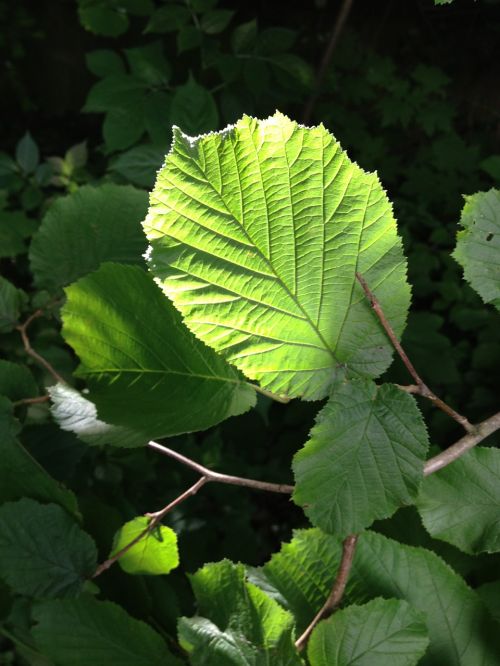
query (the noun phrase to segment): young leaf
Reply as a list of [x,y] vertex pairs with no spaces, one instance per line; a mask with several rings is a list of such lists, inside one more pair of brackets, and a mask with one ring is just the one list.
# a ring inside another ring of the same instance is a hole
[[14,329],[19,319],[21,311],[27,301],[27,296],[22,290],[16,289],[12,283],[0,276],[0,333],[6,333]]
[[500,190],[491,189],[487,192],[481,192],[465,197],[466,202],[462,212],[460,223],[463,228],[457,235],[457,244],[453,254],[454,258],[460,263],[464,270],[464,277],[479,294],[485,303],[491,303],[500,310]]
[[80,439],[89,445],[96,446],[108,445],[127,448],[139,447],[146,444],[147,439],[144,435],[129,428],[110,425],[98,419],[96,406],[77,391],[68,385],[59,383],[49,388],[50,396],[52,400],[51,412],[53,418],[62,430],[72,432]]
[[417,505],[424,525],[432,537],[448,542],[465,552],[472,554],[500,551],[500,449],[476,447],[450,465],[425,479],[418,498]]
[[296,483],[293,500],[302,507],[313,524],[328,532],[343,537],[367,527],[375,520],[388,517],[400,506],[412,503],[416,498],[421,480],[428,446],[426,427],[413,397],[390,384],[377,385],[370,380],[356,380],[337,384],[328,402],[318,415],[316,423],[304,448],[295,455],[293,465]]
[[245,581],[244,567],[225,560],[218,563],[206,565],[190,578],[197,600],[200,617],[182,618],[179,623],[179,638],[181,646],[188,652],[192,666],[247,666],[251,664],[271,664],[275,666],[300,666],[301,662],[293,642],[293,619],[291,614],[281,608],[277,602],[267,597],[260,589]]
[[59,600],[40,603],[35,606],[34,617],[38,623],[33,630],[36,643],[41,652],[59,664],[66,666],[151,666],[181,666],[181,662],[171,654],[161,636],[148,625],[129,616],[124,609],[111,602],[96,600],[90,597],[83,597],[77,600]]
[[141,268],[116,264],[104,264],[98,271],[80,280],[66,289],[68,299],[63,309],[63,335],[82,360],[77,374],[87,380],[90,388],[89,399],[96,404],[99,417],[111,423],[128,427],[152,438],[205,429],[229,417],[247,411],[255,402],[255,392],[224,360],[202,344],[183,326],[180,316],[147,274]]
[[72,492],[65,488],[48,475],[46,471],[36,462],[16,438],[20,428],[18,423],[13,417],[11,403],[4,397],[0,395],[0,503],[16,500],[28,496],[43,502],[56,502],[73,514],[78,514],[76,500]]
[[58,199],[50,208],[32,242],[30,250],[30,261],[37,285],[55,290],[96,269],[103,261],[118,261],[122,263],[143,263],[142,256],[145,250],[145,244],[140,225],[147,205],[146,194],[132,187],[108,184],[98,187],[85,186],[69,196]]
[[319,623],[309,638],[307,653],[311,666],[417,666],[429,643],[424,617],[413,609],[404,601],[376,599],[362,606],[353,605],[335,613],[332,617]]
[[192,138],[175,129],[173,147],[158,177],[144,227],[151,244],[150,267],[192,331],[245,373],[270,391],[317,400],[327,395],[339,368],[346,366],[355,375],[376,377],[388,367],[393,351],[354,275],[358,270],[372,286],[398,336],[404,327],[410,296],[405,277],[406,267],[390,204],[375,174],[368,174],[351,162],[325,127],[305,128],[278,113],[262,122],[246,116],[223,132]]
[[16,502],[9,502],[0,507],[0,574],[13,590],[18,593],[39,598],[68,597],[78,596],[85,581],[95,571],[97,554],[95,545],[89,535],[82,531],[64,509],[54,504],[43,505],[33,500],[24,498]]
[[[171,528],[160,525],[125,552],[118,561],[122,569],[130,574],[139,574],[158,575],[167,574],[179,565],[179,557],[176,534]],[[128,522],[116,533],[110,558],[125,547],[136,538],[147,528],[149,521],[147,517],[138,517]]]

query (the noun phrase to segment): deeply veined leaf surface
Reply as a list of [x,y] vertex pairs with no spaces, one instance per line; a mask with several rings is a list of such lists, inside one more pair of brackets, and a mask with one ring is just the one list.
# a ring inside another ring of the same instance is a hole
[[362,606],[353,605],[336,612],[333,616],[317,625],[309,640],[307,653],[311,666],[416,666],[425,652],[429,641],[423,615],[417,612],[406,602],[393,599],[376,599]]
[[398,336],[403,332],[410,297],[405,262],[390,203],[376,175],[367,173],[349,159],[336,140],[324,127],[305,128],[278,113],[264,121],[246,117],[223,131],[192,138],[174,127],[174,142],[150,198],[150,210],[143,227],[150,242],[149,266],[164,290],[182,314],[187,325],[200,338],[268,390],[315,400],[326,396],[338,369],[346,366],[355,375],[377,377],[390,365],[392,349],[356,279],[356,270],[363,275],[381,303]]
[[423,483],[417,502],[417,506],[424,525],[432,537],[443,540],[470,554],[500,551],[500,450],[493,448],[476,447],[450,465],[426,478]]
[[500,310],[500,190],[492,189],[486,192],[480,192],[466,197],[466,202],[462,212],[460,223],[463,228],[457,235],[457,244],[453,254],[454,258],[460,263],[464,270],[464,277],[479,294],[485,302],[493,304],[496,308]]
[[343,537],[367,527],[375,520],[388,517],[400,506],[411,503],[416,499],[421,481],[428,444],[426,427],[413,397],[390,384],[376,385],[372,380],[356,380],[340,383],[335,387],[329,400],[318,416],[307,443],[295,456],[293,465],[296,484],[293,498],[305,511],[312,523],[327,532]]
[[229,417],[247,411],[255,402],[256,392],[244,381],[239,372],[193,336],[183,324],[178,313],[145,271],[138,267],[106,263],[97,271],[66,288],[67,301],[62,310],[64,337],[82,360],[76,374],[86,379],[90,390],[87,397],[97,406],[98,416],[110,424],[124,426],[152,438],[205,429]]

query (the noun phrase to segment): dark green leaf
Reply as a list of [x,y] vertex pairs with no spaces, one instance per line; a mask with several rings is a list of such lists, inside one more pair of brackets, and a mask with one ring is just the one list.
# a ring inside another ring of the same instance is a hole
[[[167,574],[179,565],[179,557],[176,534],[171,528],[159,525],[125,552],[118,561],[122,569],[128,573],[133,574],[160,575]],[[115,536],[111,557],[125,547],[142,533],[148,527],[150,520],[146,517],[138,517],[124,524]]]
[[39,286],[54,290],[72,282],[81,276],[96,269],[103,261],[115,261],[141,264],[146,245],[140,225],[147,207],[147,194],[130,186],[106,184],[99,187],[86,186],[66,197],[57,199],[46,214],[38,231],[33,238],[30,250],[30,261],[36,282]]
[[184,6],[174,5],[166,5],[155,10],[151,16],[147,25],[144,31],[146,33],[163,33],[176,32],[190,20],[190,14],[188,8]]
[[231,37],[231,43],[233,52],[237,54],[247,53],[253,50],[256,41],[257,33],[257,23],[255,19],[254,19],[238,26],[234,30]]
[[256,43],[256,53],[266,56],[278,54],[291,49],[295,42],[296,38],[296,32],[287,28],[273,27],[264,30],[259,34]]
[[203,32],[210,35],[217,34],[221,32],[227,27],[235,13],[235,10],[221,9],[214,9],[216,10],[211,10],[203,14],[200,21],[200,26]]
[[103,135],[106,145],[107,150],[111,152],[128,148],[132,145],[140,140],[145,130],[143,101],[141,97],[130,97],[127,105],[120,108],[113,109],[107,113],[103,126]]
[[212,94],[201,86],[191,77],[190,77],[187,83],[177,89],[172,100],[170,116],[171,124],[179,126],[184,133],[194,135],[216,129],[218,122],[218,113]]
[[168,82],[171,75],[171,67],[165,58],[161,42],[154,42],[142,47],[138,47],[126,49],[125,52],[132,74],[139,79],[152,86],[163,85]]
[[132,76],[116,74],[118,75],[107,76],[96,84],[91,88],[83,110],[89,112],[103,113],[112,110],[119,110],[130,105],[136,107],[140,102],[147,88],[146,84],[142,81]]
[[429,444],[425,425],[414,398],[393,385],[385,384],[378,386],[370,380],[352,380],[336,385],[328,402],[319,414],[309,440],[303,449],[295,455],[293,465],[296,483],[293,499],[298,504],[305,507],[304,511],[313,523],[325,531],[343,537],[360,531],[374,521],[392,515],[399,506],[412,503],[416,499],[423,474],[423,468]]
[[82,360],[77,374],[86,379],[90,387],[89,397],[97,406],[99,416],[106,421],[135,429],[152,438],[204,429],[230,416],[244,412],[255,403],[255,393],[225,361],[198,341],[182,323],[181,317],[148,275],[138,268],[106,263],[99,270],[67,288],[68,301],[63,309],[63,335]]
[[6,396],[13,402],[27,398],[36,397],[38,394],[38,387],[31,373],[27,367],[23,365],[0,359],[0,395]]
[[362,606],[353,605],[336,612],[334,616],[318,624],[309,639],[307,653],[311,666],[416,666],[425,652],[429,642],[424,616],[412,609],[405,601],[376,599]]
[[171,654],[161,636],[146,624],[131,617],[120,607],[116,604],[87,597],[83,597],[78,600],[59,600],[40,603],[35,607],[34,616],[37,623],[33,631],[36,643],[42,653],[54,660],[58,666],[180,666],[181,662]]
[[40,156],[38,147],[28,131],[19,142],[16,147],[16,160],[23,172],[27,174],[33,173],[38,165]]
[[152,145],[139,145],[119,155],[112,163],[109,167],[110,171],[118,174],[131,183],[143,187],[152,187],[156,174],[162,163],[164,158],[164,149],[158,148]]
[[97,35],[112,37],[116,37],[122,34],[128,29],[129,23],[127,13],[120,7],[119,3],[109,0],[78,0],[78,13],[81,24],[87,30]]
[[0,395],[0,503],[17,500],[25,496],[31,497],[42,502],[53,502],[61,505],[71,513],[76,514],[77,510],[76,500],[73,494],[49,476],[46,472],[29,454],[20,444],[16,438],[19,431],[19,423],[13,418],[11,403],[5,398]]
[[23,291],[15,288],[13,284],[0,276],[0,333],[5,333],[13,330],[18,322],[21,312],[27,301],[27,296]]
[[16,502],[9,502],[0,507],[0,574],[13,590],[18,593],[39,598],[69,597],[78,596],[85,581],[95,571],[97,554],[94,542],[60,506],[53,504],[43,505],[30,499],[22,499]]
[[177,34],[177,49],[179,54],[192,50],[200,46],[202,42],[202,33],[196,26],[188,25],[181,28]]
[[122,60],[117,52],[107,49],[100,49],[86,53],[86,61],[88,69],[95,75],[100,78],[104,78],[110,76],[124,74],[125,72],[125,68]]
[[476,447],[451,464],[426,478],[423,483],[417,504],[424,525],[432,537],[445,541],[470,554],[500,551],[500,449]]

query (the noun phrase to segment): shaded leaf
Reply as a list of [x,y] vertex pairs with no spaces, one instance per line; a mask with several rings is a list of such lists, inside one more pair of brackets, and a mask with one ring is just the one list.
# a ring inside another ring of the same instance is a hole
[[465,197],[465,205],[462,211],[460,224],[463,228],[457,235],[457,244],[453,254],[454,258],[460,263],[464,270],[464,277],[479,294],[485,303],[490,303],[500,310],[500,190],[491,189],[487,192],[481,192]]
[[37,623],[33,631],[36,643],[41,652],[62,666],[108,666],[114,664],[121,666],[180,666],[181,662],[170,653],[162,637],[148,625],[129,616],[124,609],[113,603],[105,601],[99,601],[89,597],[83,597],[78,600],[64,600],[50,601],[37,604],[34,611],[34,617]]
[[27,302],[27,295],[21,290],[17,289],[12,283],[0,276],[0,333],[5,333],[14,329],[19,320],[20,315],[23,308]]
[[220,133],[192,138],[175,129],[173,147],[157,179],[144,227],[151,244],[150,267],[194,333],[268,390],[315,400],[327,395],[340,366],[347,366],[351,374],[375,377],[387,369],[393,351],[354,276],[357,269],[372,286],[398,336],[404,328],[410,293],[405,278],[405,263],[390,204],[375,174],[367,174],[350,161],[324,127],[303,128],[279,113],[263,121],[246,117]]
[[450,465],[427,477],[424,481],[417,502],[417,506],[424,525],[433,538],[437,538],[452,544],[466,553],[475,554],[482,552],[500,552],[500,449],[476,447]]
[[212,94],[195,81],[191,75],[187,83],[177,88],[172,99],[170,114],[170,121],[172,125],[177,125],[184,131],[188,133],[197,134],[216,129],[218,122],[218,112]]
[[388,517],[400,506],[411,503],[416,499],[423,474],[423,468],[429,443],[425,425],[414,398],[391,384],[377,385],[369,380],[357,380],[336,385],[329,400],[319,414],[308,442],[294,457],[293,466],[296,484],[293,499],[305,512],[313,524],[328,532],[344,537],[362,530],[375,520]]
[[[179,565],[179,557],[176,533],[170,528],[159,524],[155,529],[144,537],[121,556],[118,562],[122,569],[130,574],[139,574],[158,575],[167,574]],[[142,533],[148,527],[149,519],[142,516],[129,521],[116,533],[110,558],[125,547]]]
[[424,617],[404,601],[376,599],[362,606],[353,605],[337,612],[330,618],[319,623],[309,638],[307,653],[311,666],[417,666],[429,643]]
[[36,282],[39,286],[55,290],[96,269],[104,261],[143,264],[142,256],[146,246],[140,225],[147,206],[147,194],[130,186],[106,184],[99,187],[86,186],[67,196],[56,200],[46,214],[38,231],[33,238],[30,250],[30,261]]
[[231,416],[247,411],[255,402],[255,393],[225,361],[202,344],[183,326],[180,316],[147,274],[139,268],[115,264],[105,264],[96,272],[80,280],[66,289],[68,299],[62,311],[64,339],[75,349],[82,363],[76,373],[87,380],[90,388],[89,399],[96,404],[99,417],[113,424],[124,425],[153,438],[204,429]]
[[38,387],[31,373],[27,367],[23,365],[0,359],[0,395],[6,396],[13,402],[26,398],[36,397],[38,394]]
[[163,150],[151,145],[140,145],[120,154],[112,163],[109,168],[110,171],[118,174],[131,183],[141,187],[151,187],[154,183],[156,174],[164,159]]
[[114,51],[107,49],[97,49],[86,54],[86,63],[89,70],[95,75],[101,78],[114,75],[125,73],[125,69],[124,64],[119,54]]
[[28,131],[19,142],[16,147],[16,160],[23,172],[27,174],[34,172],[39,162],[40,157],[39,148]]
[[0,575],[15,592],[38,598],[71,597],[78,596],[85,581],[95,571],[97,554],[95,545],[89,535],[82,531],[72,518],[60,506],[53,504],[44,505],[27,498],[14,502],[9,502],[0,507]]

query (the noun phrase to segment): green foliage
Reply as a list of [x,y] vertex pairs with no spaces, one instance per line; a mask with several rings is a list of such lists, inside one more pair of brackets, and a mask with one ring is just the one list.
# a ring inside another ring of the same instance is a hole
[[77,600],[57,600],[36,604],[34,616],[36,623],[33,633],[37,647],[57,664],[67,664],[67,666],[87,666],[91,663],[100,666],[118,663],[124,666],[179,666],[180,662],[172,656],[160,635],[144,623],[133,618],[117,605],[109,602],[98,601],[88,596],[83,596]]
[[[130,428],[152,438],[204,429],[232,415],[240,414],[250,408],[255,400],[255,393],[224,360],[208,350],[182,325],[180,317],[148,275],[141,268],[107,263],[94,273],[66,288],[67,300],[62,312],[64,338],[77,352],[82,362],[76,373],[87,380],[90,390],[89,397],[97,406],[99,415],[106,421]],[[195,403],[192,398],[195,391],[197,397]]]
[[43,505],[30,499],[25,498],[15,502],[4,503],[0,509],[0,568],[2,577],[15,592],[38,598],[69,597],[78,596],[87,577],[93,573],[96,565],[96,549],[93,541],[62,508],[54,504]]
[[410,666],[418,664],[428,645],[427,633],[423,617],[403,601],[376,599],[362,606],[353,605],[337,613],[331,618],[322,622],[315,628],[308,645],[308,656],[311,666],[346,666],[354,664],[358,666]]
[[500,309],[500,266],[498,257],[500,252],[500,191],[493,189],[487,192],[483,192],[467,197],[460,221],[463,230],[458,233],[454,256],[464,269],[464,277],[479,294],[486,303],[491,303]]
[[[320,71],[339,7],[323,2],[287,6],[231,7],[216,0],[58,0],[43,12],[27,2],[0,2],[0,48],[5,66],[0,163],[0,664],[31,666],[134,664],[299,665],[365,663],[497,666],[499,594],[497,434],[459,460],[421,480],[429,437],[434,455],[460,437],[459,427],[429,402],[399,390],[410,381],[399,359],[391,366],[392,348],[354,274],[357,269],[367,280],[422,378],[441,398],[476,423],[498,410],[498,307],[498,289],[498,124],[492,67],[498,38],[497,3],[486,0],[430,9],[412,23],[388,1],[380,6],[381,21],[367,29],[362,12],[353,12],[335,40],[332,60]],[[297,483],[292,497],[210,482],[192,491],[196,471],[146,445],[151,437],[167,437],[164,445],[215,472],[287,484]],[[333,617],[319,621],[303,651],[293,646],[325,602],[341,566],[343,536],[361,531],[346,590]],[[130,540],[146,529],[149,515],[174,504],[161,523],[129,549]],[[451,258],[464,192],[466,197],[457,248]],[[141,226],[153,186],[147,222],[150,251]],[[127,550],[112,567],[105,559]],[[277,108],[310,127],[290,122]],[[300,398],[281,406],[271,399]]]
[[323,127],[304,129],[279,113],[263,122],[244,117],[235,127],[194,140],[176,130],[172,150],[159,174],[144,227],[151,246],[148,265],[195,334],[265,388],[294,398],[317,399],[326,396],[340,368],[346,367],[355,375],[377,377],[390,364],[391,348],[382,330],[377,325],[354,273],[359,270],[373,286],[398,334],[403,331],[409,298],[404,261],[389,202],[375,175],[367,174],[349,160],[333,137]]
[[[425,527],[433,537],[449,542],[467,553],[496,552],[500,551],[500,526],[498,520],[500,509],[500,497],[498,490],[500,471],[500,450],[477,447],[449,466],[426,479],[423,484],[417,503],[418,508]],[[463,484],[463,479],[467,479],[467,483]]]
[[396,386],[385,384],[378,387],[370,380],[354,380],[334,387],[331,397],[318,416],[310,437],[304,448],[295,455],[293,465],[296,483],[293,499],[298,504],[305,507],[305,512],[313,524],[327,532],[343,536],[361,531],[375,520],[388,517],[400,506],[412,503],[416,498],[423,475],[423,468],[428,446],[426,428],[413,397],[402,393]]
[[[159,525],[137,543],[126,551],[119,559],[119,564],[124,571],[131,574],[149,574],[156,575],[167,574],[179,565],[179,556],[177,546],[177,538],[175,533],[172,529]],[[111,557],[119,552],[138,537],[148,526],[149,520],[144,517],[138,517],[126,523],[115,536]]]

